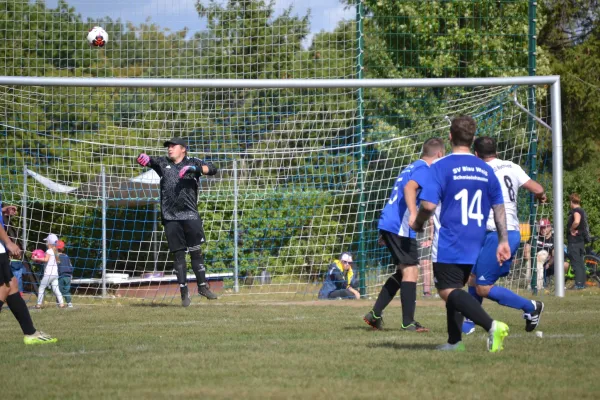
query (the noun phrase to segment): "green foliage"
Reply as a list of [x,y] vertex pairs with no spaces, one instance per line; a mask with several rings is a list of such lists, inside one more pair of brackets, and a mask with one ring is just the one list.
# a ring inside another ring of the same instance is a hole
[[[405,77],[476,77],[526,74],[527,58],[527,10],[528,0],[510,1],[484,0],[424,1],[364,0],[368,24],[374,24],[372,28],[368,25],[365,31],[376,36],[384,41],[391,63]],[[354,0],[345,0],[345,4],[354,5]]]
[[[240,259],[242,271],[269,266],[300,274],[329,264],[328,256],[359,239],[346,233],[356,231],[360,190],[356,176],[361,164],[365,173],[368,241],[375,243],[374,226],[381,206],[398,171],[419,153],[418,142],[439,132],[448,98],[469,92],[461,90],[394,90],[372,89],[362,91],[365,119],[357,118],[358,91],[354,89],[175,90],[90,88],[28,88],[23,92],[0,87],[0,104],[6,124],[2,129],[6,148],[18,149],[16,156],[5,157],[0,165],[3,188],[13,202],[20,201],[23,164],[42,172],[51,171],[54,179],[77,186],[99,173],[101,164],[108,165],[108,174],[128,176],[138,150],[155,145],[159,139],[173,135],[189,137],[192,151],[220,155],[219,168],[231,171],[231,158],[237,158],[241,173],[250,184],[240,188]],[[299,15],[290,7],[277,14],[274,0],[197,0],[198,19],[206,22],[206,29],[190,38],[187,29],[171,32],[150,21],[137,25],[107,18],[94,21],[110,33],[110,43],[105,49],[91,49],[84,38],[92,22],[86,21],[64,0],[53,10],[40,1],[8,0],[0,13],[0,66],[4,74],[64,77],[138,77],[227,79],[354,78],[357,72],[356,21],[342,21],[330,32],[318,32],[307,49],[303,44],[310,33],[310,14]],[[525,74],[527,58],[527,1],[417,1],[367,0],[363,31],[365,78],[463,77]],[[99,242],[98,209],[69,203],[68,196],[47,194],[37,186],[31,189],[30,198],[39,199],[35,219],[43,222],[48,211],[63,217],[30,227],[45,232],[60,224],[73,227],[74,244],[90,251],[84,258],[90,271],[97,267]],[[222,191],[198,205],[210,236],[206,248],[207,263],[217,268],[231,268],[233,258],[232,193],[224,186]],[[152,261],[147,243],[149,217],[143,207],[136,215],[133,209],[111,209],[111,219],[123,222],[114,226],[109,258],[126,270],[133,269],[136,262]],[[490,132],[499,127],[512,142],[512,151],[526,153],[523,132],[496,125],[490,117],[482,131]],[[578,108],[590,91],[569,97]],[[129,248],[136,257],[126,255],[124,245],[128,234],[133,242]],[[379,144],[366,146],[361,154],[361,139]],[[296,151],[299,156],[290,158],[276,156]],[[544,55],[538,57],[538,65],[548,64]]]
[[[240,271],[245,272],[268,267],[277,268],[277,272],[298,273],[294,269],[304,265],[324,267],[332,260],[327,258],[329,254],[341,252],[343,243],[343,234],[346,228],[344,221],[339,218],[342,213],[340,202],[336,201],[336,196],[326,192],[317,191],[298,193],[279,193],[275,191],[260,191],[260,195],[250,192],[240,192],[238,223],[239,230],[238,245]],[[214,200],[201,201],[199,210],[204,219],[205,229],[213,235],[207,238],[206,259],[208,264],[216,268],[231,268],[233,264],[234,243],[233,238],[233,199],[230,195]]]
[[540,3],[540,13],[547,22],[540,29],[539,44],[549,53],[552,73],[561,75],[564,160],[565,168],[572,170],[592,161],[600,148],[600,75],[590,71],[597,71],[600,66],[600,2],[593,0],[576,1],[566,0],[551,1],[547,0]]

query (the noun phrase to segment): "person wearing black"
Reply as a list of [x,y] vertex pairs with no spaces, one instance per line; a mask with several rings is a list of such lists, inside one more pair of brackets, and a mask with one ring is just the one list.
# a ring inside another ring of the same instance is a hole
[[581,207],[581,202],[580,197],[576,192],[569,196],[571,209],[569,213],[567,227],[568,231],[567,236],[567,250],[575,276],[575,289],[584,289],[586,280],[586,273],[584,261],[585,249],[585,242],[589,240],[589,229],[586,212]]
[[[554,239],[551,222],[546,218],[542,218],[539,222],[538,234],[536,238],[532,238],[525,244],[524,257],[527,263],[527,269],[526,280],[530,282],[532,270],[536,271],[537,280],[531,282],[533,292],[541,290],[544,284],[544,275],[548,276],[553,275],[554,271],[553,259],[554,247]],[[533,243],[535,243],[533,266],[531,261]]]
[[201,245],[206,242],[202,222],[197,209],[199,178],[203,175],[213,175],[217,174],[217,168],[210,163],[199,159],[187,156],[187,144],[184,139],[176,137],[163,143],[168,149],[168,157],[151,157],[143,153],[137,158],[138,164],[152,168],[160,176],[160,198],[162,221],[167,239],[170,252],[174,255],[174,268],[180,288],[182,303],[182,307],[188,307],[191,302],[187,285],[186,250],[190,253],[192,269],[197,278],[198,294],[210,300],[218,298],[209,289],[206,282],[204,259],[201,249]]

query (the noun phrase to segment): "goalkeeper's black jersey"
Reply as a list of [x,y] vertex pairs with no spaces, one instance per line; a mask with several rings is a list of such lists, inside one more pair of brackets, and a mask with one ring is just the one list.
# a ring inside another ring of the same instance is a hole
[[[208,166],[209,170],[208,175],[216,175],[217,169],[212,164],[196,158],[186,157],[178,164],[173,163],[168,157],[152,157],[148,166],[151,168],[160,176],[160,197],[162,220],[191,220],[200,219],[197,208],[198,190],[199,184],[198,180],[200,175],[202,175],[202,166]],[[185,166],[196,166],[196,173],[188,172],[183,178],[179,178],[179,172]]]

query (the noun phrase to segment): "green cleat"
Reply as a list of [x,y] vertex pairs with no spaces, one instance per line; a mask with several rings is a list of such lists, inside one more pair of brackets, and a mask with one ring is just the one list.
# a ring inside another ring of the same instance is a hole
[[55,343],[59,340],[57,338],[53,338],[45,333],[40,331],[36,331],[34,334],[30,335],[25,335],[24,338],[24,343],[27,345],[43,344],[50,343]]
[[462,341],[461,341],[454,344],[446,343],[442,345],[436,347],[436,350],[445,351],[454,351],[461,352],[465,351],[465,347]]
[[417,321],[413,321],[413,322],[406,326],[405,327],[403,323],[400,328],[404,331],[412,331],[416,332],[423,333],[429,332],[429,329],[423,326],[418,322]]
[[383,330],[383,320],[382,316],[378,317],[376,317],[374,312],[370,310],[370,312],[366,314],[363,318],[364,321],[375,330]]
[[508,336],[509,332],[509,327],[505,323],[498,321],[493,321],[492,328],[489,333],[487,341],[488,352],[498,352],[504,349],[503,344],[504,339]]

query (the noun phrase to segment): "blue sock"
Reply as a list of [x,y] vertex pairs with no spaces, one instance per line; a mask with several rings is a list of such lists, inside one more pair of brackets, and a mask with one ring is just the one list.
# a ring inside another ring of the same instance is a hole
[[473,286],[469,286],[468,289],[469,294],[473,297],[481,304],[482,304],[483,298],[477,294],[476,289],[477,288]]
[[520,296],[506,288],[495,286],[493,286],[489,292],[488,298],[502,305],[521,310],[527,313],[533,312],[536,309],[531,300],[525,298]]

